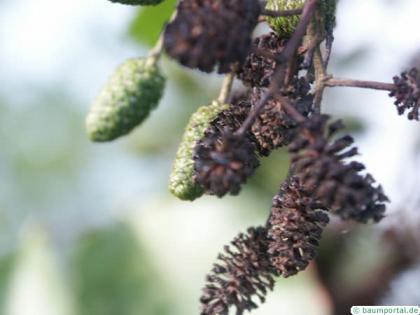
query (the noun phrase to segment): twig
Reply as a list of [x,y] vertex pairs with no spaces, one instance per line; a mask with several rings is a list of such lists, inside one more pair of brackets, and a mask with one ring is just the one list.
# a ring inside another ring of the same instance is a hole
[[391,83],[387,83],[372,81],[367,81],[347,79],[333,78],[330,77],[324,81],[324,85],[328,87],[352,87],[370,89],[389,91],[392,91],[395,87],[395,85]]
[[291,16],[298,15],[302,14],[302,9],[298,9],[286,10],[279,11],[273,10],[264,9],[261,11],[261,15],[265,16],[274,17],[287,17]]
[[258,103],[252,110],[244,122],[241,126],[237,131],[236,134],[239,135],[244,135],[249,128],[251,127],[259,113],[266,104],[271,98],[273,96],[273,92],[269,89],[263,96]]
[[287,98],[282,96],[278,96],[279,101],[280,100],[282,108],[286,111],[289,116],[293,118],[296,122],[301,123],[304,121],[305,121],[305,117],[293,106]]
[[325,87],[325,79],[327,76],[326,70],[324,62],[320,48],[319,49],[319,46],[315,49],[314,54],[313,62],[315,73],[315,88],[314,105],[314,109],[316,113],[320,113],[321,111],[321,104]]
[[163,34],[162,32],[158,40],[155,45],[150,51],[148,56],[151,58],[155,59],[157,61],[160,57],[163,51]]
[[232,72],[226,75],[223,82],[218,99],[219,102],[224,104],[225,103],[226,103],[229,97],[232,87],[234,80],[235,75],[233,70]]

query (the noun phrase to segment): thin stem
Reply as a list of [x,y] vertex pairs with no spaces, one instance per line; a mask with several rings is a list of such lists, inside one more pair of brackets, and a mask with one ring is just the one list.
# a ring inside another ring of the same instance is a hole
[[263,96],[258,103],[252,110],[244,122],[241,126],[237,131],[236,134],[239,135],[244,135],[249,128],[251,127],[259,113],[262,109],[267,103],[272,96],[273,96],[272,91],[268,90]]
[[325,87],[325,79],[327,75],[324,62],[320,48],[319,49],[319,45],[315,50],[313,58],[313,61],[315,73],[315,89],[314,106],[315,112],[320,113],[321,111],[321,105],[324,91]]
[[163,34],[162,32],[158,40],[155,45],[150,51],[148,56],[150,57],[148,58],[153,58],[157,61],[160,57],[163,51]]
[[233,70],[232,72],[226,75],[223,82],[218,99],[219,102],[224,104],[225,103],[226,103],[229,97],[232,87],[234,80],[235,75]]
[[298,9],[286,10],[279,11],[266,9],[262,9],[261,14],[261,15],[265,16],[274,17],[287,17],[291,16],[298,15],[302,14],[302,9]]
[[[148,56],[152,59],[154,59],[154,62],[157,62],[160,58],[163,52],[164,36],[164,32],[162,31],[155,45],[150,51]],[[177,14],[177,10],[175,10],[172,14],[169,20],[169,22],[173,21]]]
[[395,86],[395,85],[391,83],[387,83],[372,81],[367,81],[347,79],[333,78],[329,78],[324,81],[324,85],[328,87],[352,87],[370,89],[379,90],[390,91],[394,90]]
[[305,117],[294,107],[286,97],[280,96],[277,98],[280,100],[282,108],[286,111],[288,115],[292,117],[296,122],[301,123],[304,121],[305,121]]

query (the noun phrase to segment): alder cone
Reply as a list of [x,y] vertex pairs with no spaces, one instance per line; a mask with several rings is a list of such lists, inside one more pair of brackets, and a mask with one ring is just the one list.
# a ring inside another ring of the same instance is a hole
[[409,120],[419,120],[420,100],[420,73],[417,68],[413,68],[408,71],[404,72],[399,76],[395,76],[393,79],[395,87],[393,91],[391,91],[390,96],[395,98],[395,104],[397,108],[399,114],[402,115],[407,111],[409,111],[408,116]]
[[272,264],[283,277],[289,277],[305,269],[308,265],[317,255],[319,242],[323,229],[329,221],[328,215],[324,211],[318,210],[320,207],[319,203],[302,188],[298,179],[294,177],[289,177],[282,185],[280,191],[273,199],[273,203],[270,216],[268,233],[269,239],[269,247],[268,251]]
[[211,122],[215,119],[220,112],[227,109],[229,105],[214,101],[212,104],[200,107],[191,117],[186,128],[181,142],[178,149],[176,159],[175,159],[169,181],[169,189],[172,194],[182,200],[189,200],[191,201],[199,197],[204,193],[204,189],[195,181],[194,158],[195,149],[198,144],[205,136],[206,130],[211,126]]
[[[237,77],[246,85],[252,87],[268,87],[271,81],[271,78],[275,70],[277,63],[273,60],[260,55],[258,53],[251,51],[244,62],[237,72]],[[287,42],[287,40],[281,38],[273,32],[262,35],[254,39],[252,46],[254,50],[260,49],[276,54],[280,53],[284,48]]]
[[[294,16],[282,17],[267,17],[267,21],[269,25],[280,37],[285,38],[289,38],[293,33],[295,29],[300,20],[299,14]],[[266,5],[266,9],[281,11],[302,8],[306,0],[268,0]]]
[[[257,117],[251,129],[258,145],[259,153],[264,156],[268,156],[273,150],[289,144],[293,139],[297,129],[297,124],[284,110],[282,106],[283,99],[273,97],[266,104]],[[313,94],[308,94],[310,86],[304,79],[296,79],[294,83],[287,89],[283,91],[284,97],[299,112],[305,117],[308,117],[313,110]],[[254,106],[259,103],[265,92],[264,89],[254,89],[251,97],[251,101]]]
[[226,73],[231,71],[231,65],[235,63],[242,63],[251,48],[251,34],[257,24],[261,8],[258,0],[183,0],[178,5],[176,17],[166,27],[164,35],[164,47],[169,56],[173,58],[186,67],[195,68],[205,72],[212,72],[216,66],[219,73]]
[[196,182],[205,189],[206,193],[221,197],[228,193],[236,195],[240,192],[241,186],[254,172],[259,165],[258,157],[256,156],[254,144],[247,137],[233,134],[231,130],[227,129],[221,133],[217,132],[209,132],[198,144],[195,149],[194,162]]
[[340,121],[328,125],[329,115],[312,115],[310,119],[306,120],[299,129],[293,142],[289,145],[292,161],[292,171],[299,179],[301,184],[307,192],[312,194],[326,209],[346,220],[350,219],[361,222],[372,220],[376,222],[383,218],[385,210],[385,202],[389,201],[384,193],[381,186],[375,185],[375,181],[370,174],[360,174],[365,169],[364,165],[355,161],[347,162],[345,160],[358,154],[357,148],[352,147],[353,139],[349,136],[343,136],[333,140],[333,136],[344,127]]
[[218,261],[213,267],[210,274],[206,278],[206,284],[200,299],[201,305],[201,315],[225,315],[229,314],[229,310],[232,306],[236,307],[236,314],[242,314],[246,310],[250,311],[258,307],[254,298],[258,298],[260,302],[265,302],[265,296],[274,286],[274,277],[277,276],[277,272],[271,264],[268,252],[268,246],[267,231],[265,227],[249,228],[247,233],[241,233],[231,242],[230,246],[224,246],[224,252],[218,256]]

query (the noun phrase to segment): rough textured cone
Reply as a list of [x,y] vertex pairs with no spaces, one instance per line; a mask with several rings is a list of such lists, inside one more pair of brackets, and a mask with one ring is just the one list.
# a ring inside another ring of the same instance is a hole
[[92,141],[100,142],[113,140],[130,132],[147,118],[151,110],[155,108],[162,96],[165,84],[165,79],[152,59],[147,58],[145,59],[132,59],[128,60],[119,67],[95,100],[87,117],[86,122],[87,133]]
[[178,150],[169,182],[169,189],[173,195],[183,200],[193,200],[201,196],[205,191],[195,182],[194,175],[194,163],[193,156],[196,145],[204,136],[206,130],[217,116],[220,112],[228,108],[229,104],[222,104],[216,101],[215,101],[210,105],[200,107],[191,117]]
[[[287,38],[291,36],[295,29],[301,17],[297,15],[296,16],[282,17],[278,17],[274,18],[270,17],[267,17],[267,21],[271,28],[282,38]],[[302,7],[306,0],[268,0],[267,2],[266,9],[279,11],[284,10],[298,9]]]
[[157,5],[163,2],[165,0],[110,0],[111,2],[124,4],[131,5]]

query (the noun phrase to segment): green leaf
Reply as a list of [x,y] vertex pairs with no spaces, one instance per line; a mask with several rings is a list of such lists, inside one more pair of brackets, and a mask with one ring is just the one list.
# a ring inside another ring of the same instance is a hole
[[123,222],[118,222],[88,233],[78,241],[71,260],[72,274],[74,292],[78,303],[77,315],[166,315],[173,314],[169,307],[170,303],[168,296],[158,272],[153,263],[149,258],[147,251],[142,247],[130,225]]
[[149,46],[153,46],[158,39],[164,25],[170,18],[175,8],[177,0],[165,0],[163,3],[157,6],[145,7],[141,8],[135,18],[132,22],[129,28],[129,34],[133,39],[142,44]]

